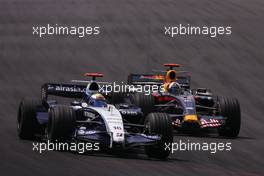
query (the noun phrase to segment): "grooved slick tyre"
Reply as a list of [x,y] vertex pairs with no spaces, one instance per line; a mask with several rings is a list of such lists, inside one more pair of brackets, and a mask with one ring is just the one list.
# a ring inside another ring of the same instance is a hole
[[29,140],[34,138],[34,136],[38,130],[40,125],[39,124],[36,117],[37,113],[37,108],[42,106],[42,104],[41,100],[37,99],[29,98],[25,98],[20,102],[19,107],[17,119],[18,126],[17,124],[18,134],[18,136],[22,139],[27,139]]
[[145,151],[149,158],[150,157],[161,159],[165,159],[169,156],[171,151],[165,149],[166,147],[165,142],[166,144],[174,142],[173,141],[173,137],[172,124],[171,118],[165,113],[151,113],[146,117],[145,124],[146,132],[149,134],[156,134],[161,135],[161,141],[154,145],[145,146]]
[[153,111],[154,109],[155,104],[155,100],[153,96],[150,94],[151,95],[146,95],[143,93],[134,93],[136,94],[131,94],[131,97],[130,98],[132,103],[141,108],[143,113],[146,114],[147,114]]
[[234,98],[230,99],[226,98],[219,98],[219,107],[220,115],[227,118],[226,121],[225,125],[219,127],[218,130],[219,135],[222,136],[232,138],[234,138],[238,136],[240,130],[241,118],[240,106],[238,100]]
[[46,131],[48,140],[53,141],[51,142],[60,141],[66,141],[70,139],[75,129],[76,118],[74,110],[71,107],[59,105],[54,107],[49,110],[49,117]]
[[111,96],[110,103],[115,105],[116,104],[124,103],[125,93],[123,92],[111,92]]

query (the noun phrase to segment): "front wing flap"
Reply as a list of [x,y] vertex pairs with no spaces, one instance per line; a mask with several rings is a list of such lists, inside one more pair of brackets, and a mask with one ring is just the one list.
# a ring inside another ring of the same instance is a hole
[[[102,132],[103,131],[98,131],[88,130],[78,129],[77,131],[76,129],[75,139],[90,142],[98,142],[103,145],[107,147],[111,148],[115,145],[113,145],[112,135],[107,133],[106,131]],[[161,136],[157,135],[148,135],[137,133],[125,133],[125,138],[124,143],[120,146],[122,146],[125,148],[129,148],[139,146],[151,145],[155,144],[159,141],[161,140]]]

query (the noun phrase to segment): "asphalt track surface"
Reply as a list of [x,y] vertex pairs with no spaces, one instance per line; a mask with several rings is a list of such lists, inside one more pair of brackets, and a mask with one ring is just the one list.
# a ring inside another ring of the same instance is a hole
[[[0,175],[116,175],[187,175],[212,175],[219,176],[226,175],[259,176],[264,174],[263,148],[264,144],[263,116],[264,112],[264,78],[264,53],[263,49],[264,43],[264,2],[260,0],[140,0],[100,0],[96,1],[88,0],[1,0],[0,5],[0,133],[1,142],[0,149]],[[32,142],[19,140],[16,131],[16,113],[19,101],[23,97],[39,96],[41,84],[45,82],[63,82],[73,79],[81,79],[84,72],[98,71],[105,74],[104,80],[111,81],[121,81],[126,80],[126,75],[131,72],[145,72],[161,68],[161,64],[167,62],[179,63],[192,73],[193,87],[208,87],[220,95],[237,97],[240,101],[242,112],[242,127],[238,138],[233,140],[214,137],[190,137],[176,136],[174,140],[189,140],[193,142],[232,142],[232,150],[228,152],[219,152],[215,153],[191,151],[177,152],[170,156],[168,161],[149,160],[145,155],[133,153],[122,156],[106,155],[78,155],[66,152],[47,152],[40,154],[32,151]],[[214,39],[203,36],[198,36],[171,38],[164,36],[163,25],[176,25],[180,23],[198,25],[232,25],[232,36],[224,36]],[[64,36],[52,36],[41,39],[32,35],[32,26],[49,24],[84,25],[99,25],[101,29],[101,36],[81,38]]]

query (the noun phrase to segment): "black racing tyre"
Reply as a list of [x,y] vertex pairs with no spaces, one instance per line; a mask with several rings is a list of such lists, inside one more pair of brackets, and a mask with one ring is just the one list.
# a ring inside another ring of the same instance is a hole
[[169,156],[171,151],[167,149],[166,148],[166,143],[168,146],[168,144],[173,142],[173,138],[172,123],[171,118],[165,113],[149,113],[145,120],[145,126],[146,134],[156,134],[161,135],[161,141],[154,145],[145,146],[145,151],[149,158],[150,157],[161,159],[165,159]]
[[241,121],[241,116],[240,107],[239,103],[237,99],[233,98],[227,99],[229,98],[219,98],[219,109],[220,115],[227,118],[226,121],[226,123],[218,128],[218,132],[220,136],[228,137],[233,138],[237,137],[239,133],[240,129]]
[[126,94],[125,92],[111,92],[110,97],[110,104],[115,104],[113,105],[118,104],[124,103],[124,101]]
[[20,102],[19,107],[17,119],[17,124],[18,136],[22,139],[29,139],[27,140],[33,139],[35,135],[39,130],[40,126],[38,122],[36,117],[37,113],[37,109],[42,106],[42,103],[40,99],[29,98],[25,98]]
[[69,140],[72,136],[73,134],[75,129],[76,117],[74,110],[70,107],[68,106],[59,105],[51,108],[50,107],[49,113],[49,117],[46,131],[47,139],[53,142],[59,141],[63,142]]
[[146,95],[143,93],[134,93],[136,94],[131,94],[130,98],[132,103],[141,108],[143,113],[146,115],[149,113],[153,112],[155,104],[155,100],[154,97],[150,94],[151,95]]

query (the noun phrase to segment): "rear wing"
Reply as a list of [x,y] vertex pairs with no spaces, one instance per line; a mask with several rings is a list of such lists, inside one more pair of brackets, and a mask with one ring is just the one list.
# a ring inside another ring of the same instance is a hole
[[86,85],[68,84],[49,83],[48,83],[45,83],[41,88],[41,96],[42,100],[46,100],[47,99],[49,95],[65,97],[70,98],[82,98],[84,95],[86,89]]
[[163,77],[162,75],[146,74],[130,74],[128,77],[127,83],[133,85],[148,85],[150,84],[155,85],[159,85],[163,83]]
[[[133,85],[159,85],[163,84],[164,80],[164,76],[160,75],[150,74],[130,74],[128,77],[127,83]],[[180,75],[182,76],[177,76],[177,78],[176,82],[177,82],[184,88],[189,89],[190,87],[190,83],[191,79],[190,75]]]

